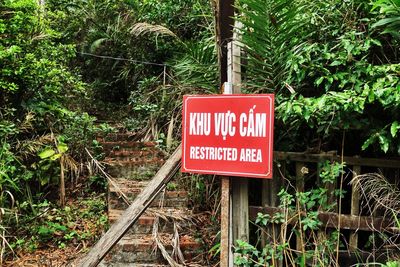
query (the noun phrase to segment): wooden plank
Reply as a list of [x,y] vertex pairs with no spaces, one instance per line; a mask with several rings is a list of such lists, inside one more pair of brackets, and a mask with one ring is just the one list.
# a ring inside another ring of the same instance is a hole
[[[299,152],[290,152],[274,151],[274,160],[284,160],[304,162],[314,162],[316,163],[322,160],[331,160],[341,162],[341,158],[340,156],[329,153],[314,154],[310,154]],[[348,165],[355,166],[353,165],[361,166],[365,166],[383,168],[400,168],[400,160],[396,159],[382,159],[370,158],[352,157],[344,156],[344,162]]]
[[[357,182],[356,177],[361,174],[361,167],[356,165],[357,166],[353,166],[353,180],[356,181],[352,184],[351,205],[351,215],[354,215],[358,216],[359,215],[360,207],[360,193],[357,188]],[[351,234],[350,232],[349,247],[350,251],[354,251],[357,249],[358,245],[358,236],[357,232],[352,232]]]
[[[337,198],[334,193],[335,190],[341,186],[340,183],[340,178],[338,182],[338,179],[340,176],[338,177],[334,177],[334,179],[332,183],[330,182],[326,182],[325,181],[324,186],[327,190],[328,196],[327,200],[327,204],[329,205],[333,204],[338,203]],[[336,213],[339,209],[338,205],[335,205],[335,211]],[[336,155],[333,153],[328,153],[326,154],[331,154],[333,158]],[[320,165],[318,168],[318,176],[320,173]]]
[[238,177],[231,177],[232,195],[232,220],[233,238],[232,243],[239,239],[249,241],[249,225],[248,202],[248,181],[246,178]]
[[223,176],[221,179],[221,239],[220,262],[220,266],[229,266],[230,242],[229,234],[230,206],[230,178]]
[[[299,192],[304,192],[305,186],[304,180],[304,176],[305,170],[304,172],[305,164],[302,162],[296,162],[296,191]],[[302,236],[302,232],[304,232],[300,229],[299,231],[300,235],[297,235],[296,238],[296,249],[299,251],[303,251],[304,249],[304,244]]]
[[[262,181],[261,204],[263,207],[270,206],[271,206],[271,197],[270,199],[271,193],[271,185],[272,181],[269,179],[263,179]],[[261,247],[265,247],[270,240],[269,241],[270,231],[271,233],[270,228],[267,228],[268,234],[267,233],[263,231],[261,234]]]
[[[362,216],[348,215],[340,214],[341,222],[341,229],[351,230],[374,231],[380,231],[385,230],[396,231],[400,230],[395,228],[391,227],[392,222],[386,218],[380,217]],[[322,228],[326,227],[329,228],[337,228],[339,215],[337,213],[329,212],[319,212],[318,218],[322,223]],[[249,206],[249,215],[251,220],[255,220],[258,212],[259,212],[273,216],[274,214],[283,212],[281,208],[271,207]],[[296,217],[290,221],[287,222],[290,224],[295,224]]]
[[89,252],[80,262],[78,266],[85,267],[90,267],[97,266],[105,256],[137,220],[155,198],[159,192],[165,188],[167,183],[171,180],[174,174],[179,170],[182,156],[181,145],[179,146],[168,160],[164,164],[152,179],[146,188],[141,192],[130,206],[123,212],[122,216],[118,219]]

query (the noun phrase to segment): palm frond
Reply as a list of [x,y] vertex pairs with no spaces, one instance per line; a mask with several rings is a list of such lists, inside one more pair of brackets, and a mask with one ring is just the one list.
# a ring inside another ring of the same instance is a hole
[[173,37],[178,39],[178,38],[175,33],[174,33],[169,29],[161,25],[155,25],[143,22],[139,23],[135,23],[130,30],[130,33],[136,36],[139,36],[148,33],[152,33],[158,35],[165,35]]
[[96,40],[90,45],[90,52],[93,53],[105,42],[110,40],[107,38],[100,38]]
[[218,72],[216,52],[215,47],[213,43],[213,39],[207,39],[200,42],[187,44],[185,53],[174,61],[173,66],[174,72],[181,84],[195,88],[201,88],[210,93],[215,93],[218,87],[217,82],[218,81],[217,74]]
[[238,3],[238,16],[235,18],[243,25],[239,30],[242,40],[239,41],[243,44],[244,55],[243,62],[245,62],[244,69],[244,83],[248,90],[255,92],[269,92],[276,91],[284,87],[284,81],[290,69],[290,65],[286,63],[292,55],[300,51],[301,44],[305,38],[301,36],[301,29],[304,25],[305,21],[300,18],[306,4],[300,1],[280,0],[240,0]]

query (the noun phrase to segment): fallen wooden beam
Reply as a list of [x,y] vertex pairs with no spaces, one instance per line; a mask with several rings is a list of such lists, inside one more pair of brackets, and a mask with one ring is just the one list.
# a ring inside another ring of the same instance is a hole
[[[319,212],[318,218],[322,223],[322,228],[328,227],[329,228],[337,228],[338,224],[338,219],[340,215],[341,219],[341,229],[353,230],[374,231],[389,230],[394,231],[390,227],[393,223],[389,220],[382,217],[358,216],[353,215],[339,214],[331,212]],[[250,220],[254,221],[257,217],[258,213],[268,214],[272,217],[277,213],[281,213],[284,211],[280,208],[274,207],[270,207],[250,206],[249,209],[250,216]],[[292,225],[296,223],[295,215],[294,213],[289,215],[290,218],[295,218],[287,223],[292,224]]]
[[182,153],[180,144],[179,146],[172,155],[165,163],[156,174],[145,189],[136,197],[134,201],[124,212],[121,216],[102,237],[83,259],[80,261],[79,266],[84,267],[92,267],[97,266],[106,255],[112,248],[124,235],[129,229],[138,219],[144,212],[157,195],[160,192],[164,189],[175,173],[179,170],[180,166]]

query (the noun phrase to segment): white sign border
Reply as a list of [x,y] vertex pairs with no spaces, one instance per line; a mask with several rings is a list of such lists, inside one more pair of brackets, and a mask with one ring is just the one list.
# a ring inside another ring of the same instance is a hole
[[[186,161],[186,139],[187,141],[186,134],[186,122],[183,127],[184,131],[183,132],[183,136],[184,142],[182,147],[183,157],[183,162],[182,169],[186,172],[195,172],[205,174],[228,175],[242,176],[246,177],[247,176],[265,178],[270,175],[273,168],[273,162],[268,172],[264,174],[260,174],[252,172],[230,172],[226,171],[204,170],[189,169],[185,167]],[[244,95],[230,95],[208,96],[188,96],[185,98],[184,107],[185,112],[183,115],[185,120],[187,113],[187,104],[191,98],[199,99],[204,98],[211,99],[216,98],[214,99],[244,98],[242,97],[253,98],[265,98],[271,101],[269,117],[270,121],[271,121],[275,118],[271,117],[274,112],[273,107],[274,105],[272,97],[268,95],[248,95],[242,94]],[[273,138],[270,138],[268,143],[269,147],[268,156],[268,164],[271,160],[273,151]],[[274,131],[273,127],[269,127],[269,136],[273,136],[273,131]]]

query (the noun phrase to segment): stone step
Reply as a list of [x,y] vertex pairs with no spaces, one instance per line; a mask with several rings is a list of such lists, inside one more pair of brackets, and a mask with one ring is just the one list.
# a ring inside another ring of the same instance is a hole
[[[151,233],[146,235],[129,235],[124,237],[119,241],[105,258],[105,263],[110,262],[144,264],[148,263],[155,264],[164,264],[166,263],[161,254],[160,250],[156,249],[156,243]],[[195,238],[185,235],[180,237],[179,241],[181,250],[185,260],[190,261],[202,252],[202,244],[194,239]],[[169,255],[173,249],[172,243],[173,235],[171,234],[160,233],[160,239]]]
[[[122,179],[115,179],[116,184],[109,184],[109,190],[108,195],[109,209],[124,209],[128,208],[128,204],[121,198],[121,192],[127,197],[130,202],[133,202],[136,197],[142,192],[149,182],[150,181],[141,181]],[[157,207],[161,206],[168,207],[187,207],[188,203],[188,195],[187,191],[176,189],[178,190],[165,190],[165,192],[160,192],[155,198],[150,205],[150,207]]]
[[130,147],[118,147],[118,146],[111,150],[109,149],[103,149],[107,158],[107,160],[113,161],[118,160],[118,159],[123,161],[125,160],[137,158],[143,158],[149,160],[156,158],[157,159],[164,159],[166,154],[159,149],[155,147],[134,148]]
[[[133,193],[137,193],[139,191],[143,190],[150,182],[146,180],[136,180],[126,179],[118,178],[120,179],[115,179],[115,183],[111,183],[109,186],[109,190],[110,192],[114,192],[121,191],[127,194]],[[177,186],[178,185],[173,185],[176,187],[172,188],[167,186],[172,186],[173,182],[170,182],[166,187],[170,189],[165,190],[172,194],[182,191]],[[181,192],[182,194],[183,196],[184,192]]]
[[[166,233],[173,233],[174,229],[174,225],[173,220],[177,222],[179,226],[184,228],[193,226],[192,221],[187,217],[190,212],[188,209],[181,209],[163,208],[158,210],[161,217],[159,218],[158,227],[159,232]],[[143,215],[139,217],[138,221],[129,229],[128,234],[148,234],[152,233],[154,224],[156,220],[156,214],[150,210],[146,211]],[[119,219],[122,214],[124,210],[110,209],[108,213],[110,223],[113,223]]]
[[98,141],[101,142],[107,142],[126,141],[136,141],[137,137],[138,138],[135,132],[117,132],[115,133],[110,133],[104,136],[99,136],[95,139]]
[[146,142],[126,141],[105,141],[101,143],[104,151],[107,152],[117,150],[145,150],[150,148],[154,148],[157,144],[156,142]]
[[116,161],[114,160],[128,161],[131,159],[134,161],[139,161],[139,159],[143,158],[148,160],[150,159],[159,158],[161,159],[165,156],[157,149],[144,149],[146,150],[140,149],[142,150],[113,150],[109,152],[107,156],[105,161]]
[[170,267],[170,265],[154,264],[146,263],[140,264],[142,263],[114,263],[110,262],[104,263],[103,261],[97,266],[102,267]]
[[133,156],[125,157],[126,156],[118,157],[106,157],[103,161],[103,163],[107,164],[109,166],[115,166],[119,168],[123,168],[127,167],[128,168],[138,166],[142,166],[146,164],[160,164],[164,162],[162,158],[155,156],[132,155]]
[[152,178],[158,171],[162,165],[164,161],[159,159],[155,159],[151,161],[137,162],[119,161],[118,163],[106,164],[106,170],[108,174],[115,178],[121,179],[136,180],[148,180]]

